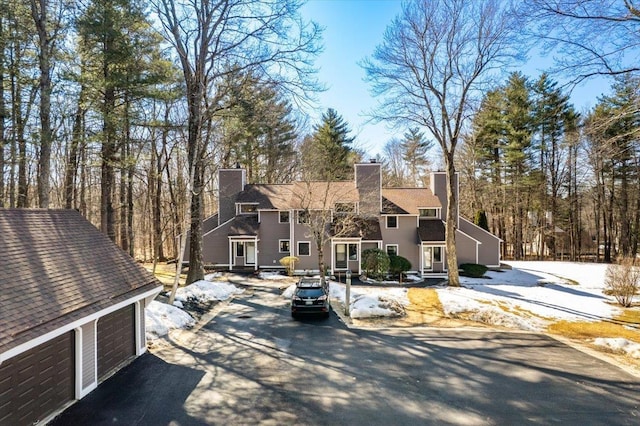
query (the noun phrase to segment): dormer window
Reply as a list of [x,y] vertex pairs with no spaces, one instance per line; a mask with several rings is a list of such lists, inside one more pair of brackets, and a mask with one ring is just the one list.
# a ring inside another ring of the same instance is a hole
[[252,214],[257,213],[258,208],[258,204],[240,204],[239,207],[239,213],[242,214]]
[[356,213],[356,204],[352,202],[337,202],[335,205],[335,212],[338,214],[350,214]]
[[310,216],[308,211],[304,210],[299,210],[297,213],[297,217],[299,225],[300,224],[309,224],[310,222]]
[[437,218],[438,216],[438,209],[434,208],[420,208],[419,211],[419,216],[422,218]]

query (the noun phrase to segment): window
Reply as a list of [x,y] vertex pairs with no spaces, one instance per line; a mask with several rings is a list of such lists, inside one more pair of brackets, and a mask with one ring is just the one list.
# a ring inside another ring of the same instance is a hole
[[244,243],[242,242],[236,242],[236,256],[239,257],[244,257]]
[[240,213],[243,214],[256,213],[257,211],[257,204],[241,204],[240,207]]
[[299,211],[298,212],[298,223],[301,224],[306,224],[310,223],[310,219],[309,212],[305,210],[301,210]]
[[290,220],[289,211],[280,211],[279,214],[279,223],[289,223]]
[[279,240],[279,252],[282,253],[286,253],[290,252],[290,241],[288,240]]
[[348,247],[349,260],[358,260],[358,248],[357,244],[349,244]]
[[310,243],[308,242],[298,242],[298,249],[297,251],[299,256],[310,256]]
[[345,202],[337,202],[335,205],[335,212],[338,214],[356,213],[356,207],[355,203]]
[[391,255],[397,256],[398,254],[398,245],[396,244],[391,244],[386,246],[386,251],[389,256],[393,256]]
[[433,252],[433,261],[436,262],[442,262],[442,248],[440,247],[434,247]]
[[389,228],[398,228],[397,216],[387,216],[386,219],[386,227]]
[[437,209],[433,208],[423,208],[419,209],[419,216],[421,217],[436,218],[437,216]]

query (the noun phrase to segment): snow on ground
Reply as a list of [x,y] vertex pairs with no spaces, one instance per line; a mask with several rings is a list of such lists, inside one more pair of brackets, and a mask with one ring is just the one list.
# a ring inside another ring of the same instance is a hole
[[[549,323],[560,320],[575,321],[597,321],[611,319],[621,312],[614,298],[603,294],[606,265],[598,264],[561,262],[504,262],[512,266],[513,270],[489,271],[483,279],[461,277],[462,288],[440,287],[436,289],[445,313],[453,316],[463,312],[473,320],[489,324],[533,331],[542,331]],[[245,291],[225,282],[211,282],[220,274],[209,274],[206,281],[199,281],[177,291],[175,307],[153,301],[147,308],[147,338],[153,338],[164,335],[172,328],[187,328],[193,325],[194,320],[180,308],[185,301],[200,301],[225,300],[233,295]],[[350,312],[352,318],[391,317],[401,315],[408,304],[407,289],[394,283],[394,287],[351,287]],[[616,352],[625,352],[640,359],[640,345],[625,339],[601,338],[594,341],[595,345],[604,346]],[[346,296],[346,285],[330,281],[330,297],[344,304]],[[261,273],[260,278],[267,280],[281,280],[289,277],[275,273]],[[284,290],[283,297],[290,299],[295,289],[295,284]]]
[[[409,304],[406,288],[386,288],[374,287],[370,288],[360,287],[351,287],[350,298],[350,318],[359,319],[378,317],[394,317],[402,314],[405,306]],[[329,293],[331,298],[339,301],[344,305],[346,298],[346,285],[338,282],[329,281]],[[295,291],[296,284],[293,284],[283,291],[283,297],[290,299]]]
[[291,278],[278,272],[260,272],[258,275],[259,278],[266,280],[282,280]]
[[605,347],[615,352],[620,352],[625,353],[631,356],[631,357],[640,359],[640,344],[635,343],[623,338],[597,338],[593,341],[595,345]]
[[170,329],[183,329],[192,327],[196,321],[186,312],[177,307],[173,306],[157,301],[153,301],[145,308],[146,322],[145,321],[147,339],[154,339],[166,335]]
[[198,281],[186,287],[179,288],[176,293],[176,299],[173,306],[157,301],[153,301],[145,308],[146,320],[146,335],[149,340],[164,336],[172,329],[184,329],[192,327],[196,322],[188,313],[183,310],[183,302],[191,301],[194,302],[208,302],[218,300],[226,300],[235,294],[242,293],[244,290],[238,288],[231,284],[224,282],[211,282],[206,280],[212,280],[221,276],[218,274],[208,274],[205,280]]
[[231,284],[220,282],[211,282],[204,280],[200,280],[189,285],[178,289],[176,293],[176,300],[183,302],[190,300],[202,302],[219,301],[225,300],[235,294],[239,294],[245,291],[238,288]]

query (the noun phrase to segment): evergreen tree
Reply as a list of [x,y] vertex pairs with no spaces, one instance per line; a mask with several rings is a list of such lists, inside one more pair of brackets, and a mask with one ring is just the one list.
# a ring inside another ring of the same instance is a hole
[[294,143],[297,137],[291,106],[279,93],[277,87],[262,80],[256,74],[249,73],[232,73],[227,78],[223,90],[226,94],[220,114],[223,125],[223,163],[226,167],[238,162],[247,168],[248,181],[254,183],[280,183],[290,178],[295,162],[295,154]]
[[566,184],[566,175],[565,168],[568,155],[568,144],[564,143],[567,129],[574,127],[577,116],[570,103],[568,95],[564,94],[548,76],[543,73],[533,86],[533,94],[534,98],[532,111],[533,117],[534,144],[538,159],[536,164],[537,174],[538,199],[537,204],[539,233],[543,234],[547,228],[551,231],[544,237],[539,240],[541,245],[538,249],[538,254],[542,254],[543,248],[542,244],[545,239],[554,259],[556,255],[555,233],[556,221],[559,215],[558,200],[561,188]]
[[307,139],[303,145],[302,159],[303,173],[306,180],[317,180],[332,181],[347,180],[352,177],[355,154],[350,146],[355,138],[349,136],[350,130],[347,123],[343,119],[334,109],[330,108],[322,115],[322,122],[314,127],[315,131],[311,138]]
[[422,177],[429,166],[429,161],[427,157],[428,152],[433,147],[433,142],[425,139],[425,135],[417,128],[411,128],[404,134],[404,138],[401,143],[401,147],[403,152],[403,159],[407,165],[409,176],[412,186],[422,186],[423,181]]
[[[101,230],[115,241],[116,237],[116,212],[114,206],[114,197],[116,193],[116,177],[115,172],[119,157],[125,160],[129,129],[131,101],[145,95],[153,84],[159,82],[167,71],[166,63],[159,62],[160,57],[159,50],[161,40],[148,21],[144,9],[144,2],[135,2],[131,0],[95,0],[87,6],[77,22],[77,28],[80,38],[80,50],[83,63],[83,75],[80,76],[81,84],[86,87],[91,100],[98,104],[102,127],[100,134],[101,150]],[[124,155],[119,153],[124,146]]]

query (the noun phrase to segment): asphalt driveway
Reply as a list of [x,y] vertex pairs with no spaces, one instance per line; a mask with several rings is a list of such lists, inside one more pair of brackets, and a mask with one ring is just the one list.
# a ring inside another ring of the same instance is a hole
[[141,357],[53,421],[54,425],[108,425],[302,424],[309,425],[364,424],[371,425],[462,424],[485,425],[526,424],[640,424],[640,380],[611,365],[542,335],[449,329],[357,330],[348,328],[333,314],[330,319],[291,320],[287,303],[276,288],[265,287],[252,289],[237,297],[200,330],[183,332],[173,337],[169,345]]

